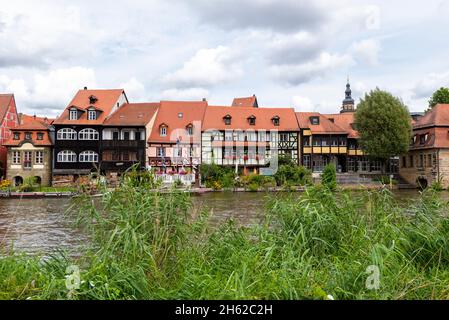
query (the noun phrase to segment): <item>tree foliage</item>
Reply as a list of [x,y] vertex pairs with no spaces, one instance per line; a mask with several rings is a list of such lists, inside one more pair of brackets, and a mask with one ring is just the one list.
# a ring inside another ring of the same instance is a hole
[[434,107],[438,104],[449,104],[449,88],[443,87],[441,87],[441,88],[434,92],[432,96],[429,101],[429,109],[433,108]]
[[321,179],[322,179],[322,185],[326,187],[330,190],[333,191],[336,189],[337,185],[336,168],[335,164],[331,163],[329,163],[324,169]]
[[385,161],[394,156],[406,153],[410,144],[412,127],[409,111],[402,101],[388,92],[377,89],[365,94],[365,97],[360,100],[355,117],[355,121],[360,137],[360,145],[365,152],[372,157],[378,158]]

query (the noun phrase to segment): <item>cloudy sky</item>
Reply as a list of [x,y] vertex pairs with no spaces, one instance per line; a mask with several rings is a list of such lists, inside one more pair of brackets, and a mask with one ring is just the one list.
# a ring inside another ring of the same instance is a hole
[[162,99],[200,99],[205,97],[213,104],[230,104],[233,97],[256,94],[261,106],[293,106],[300,111],[337,112],[343,99],[346,79],[349,75],[356,101],[368,90],[379,87],[400,96],[412,111],[423,111],[433,90],[449,84],[449,0],[394,0],[341,0],[337,1],[269,0],[169,0],[94,1],[72,0],[44,1],[0,0],[0,92],[14,92],[20,112],[50,116],[58,115],[76,91],[85,86],[92,88],[125,88],[130,101],[158,101]]

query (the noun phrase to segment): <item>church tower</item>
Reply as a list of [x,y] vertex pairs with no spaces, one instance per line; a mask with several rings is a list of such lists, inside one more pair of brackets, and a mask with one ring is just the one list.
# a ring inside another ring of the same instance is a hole
[[345,94],[345,98],[343,101],[342,108],[340,113],[355,112],[355,103],[353,98],[352,97],[352,93],[349,81],[349,77],[346,86]]

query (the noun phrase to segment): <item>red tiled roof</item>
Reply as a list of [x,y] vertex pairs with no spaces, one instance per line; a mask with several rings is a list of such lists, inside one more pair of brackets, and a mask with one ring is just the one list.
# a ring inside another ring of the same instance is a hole
[[[38,117],[22,114],[20,114],[20,122],[19,126],[11,129],[14,132],[20,132],[21,136],[19,140],[13,140],[14,133],[4,144],[6,146],[18,146],[24,142],[24,136],[25,132],[31,132],[32,136],[32,139],[25,142],[31,142],[35,146],[49,146],[53,145],[50,139],[48,132],[50,126],[54,120],[46,118]],[[42,140],[37,140],[37,133],[41,131],[44,135]]]
[[[293,108],[265,108],[241,107],[237,108],[226,106],[209,106],[206,110],[203,123],[203,130],[213,129],[222,130],[232,129],[235,130],[246,130],[250,129],[257,130],[262,130],[299,131],[298,125]],[[227,115],[232,116],[231,125],[226,125],[223,119]],[[275,126],[272,121],[272,118],[277,116],[279,117],[279,126]],[[255,115],[255,125],[249,125],[248,118]]]
[[106,119],[103,125],[108,126],[144,126],[148,124],[151,120],[158,109],[161,103],[129,103],[124,105],[117,110]]
[[357,130],[354,129],[352,125],[354,124],[355,120],[355,114],[351,112],[347,112],[349,113],[336,114],[332,114],[324,115],[329,119],[334,119],[334,123],[339,127],[344,130],[348,133],[348,138],[352,138],[357,139],[359,138],[359,134]]
[[[177,129],[185,130],[187,126],[197,121],[202,121],[204,116],[205,111],[208,104],[207,101],[161,101],[160,104],[153,127],[152,131],[148,139],[149,142],[176,143],[176,139],[171,136],[172,132]],[[164,124],[167,126],[167,136],[160,136],[160,126]],[[182,114],[182,118],[178,116]]]
[[232,103],[232,106],[237,107],[235,106],[242,107],[257,107],[257,99],[255,95],[254,95],[250,97],[234,98],[234,99]]
[[[327,117],[317,112],[296,112],[296,116],[298,120],[299,127],[303,129],[310,129],[313,134],[347,134],[348,132],[329,120]],[[312,125],[309,118],[314,116],[319,117],[319,125]]]
[[415,122],[414,128],[418,128],[436,126],[449,126],[449,104],[438,104]]
[[7,112],[10,105],[11,99],[13,99],[13,94],[0,94],[0,123],[1,123]]
[[[96,125],[102,124],[105,119],[111,112],[119,100],[120,96],[125,93],[123,89],[108,89],[104,90],[79,90],[78,92],[61,115],[61,116],[54,121],[54,124],[91,124]],[[83,113],[78,120],[69,120],[69,110],[71,107],[75,107],[81,110],[86,110],[92,106],[97,110],[101,110],[96,120],[87,120],[87,112]],[[95,103],[91,104],[89,97],[93,95],[98,99]]]

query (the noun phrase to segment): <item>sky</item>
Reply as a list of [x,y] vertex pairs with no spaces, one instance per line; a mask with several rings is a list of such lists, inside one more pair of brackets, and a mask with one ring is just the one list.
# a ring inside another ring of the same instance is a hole
[[211,105],[229,105],[234,97],[256,95],[261,107],[293,107],[298,111],[339,112],[344,95],[345,85],[349,76],[356,102],[375,87],[388,91],[401,98],[411,111],[424,111],[433,91],[449,83],[449,1],[441,0],[391,0],[316,0],[312,1],[294,0],[129,0],[125,1],[43,0],[0,0],[0,93],[14,93],[19,112],[44,116],[58,116],[68,104],[76,91],[83,88],[124,88],[130,102],[207,99]]

